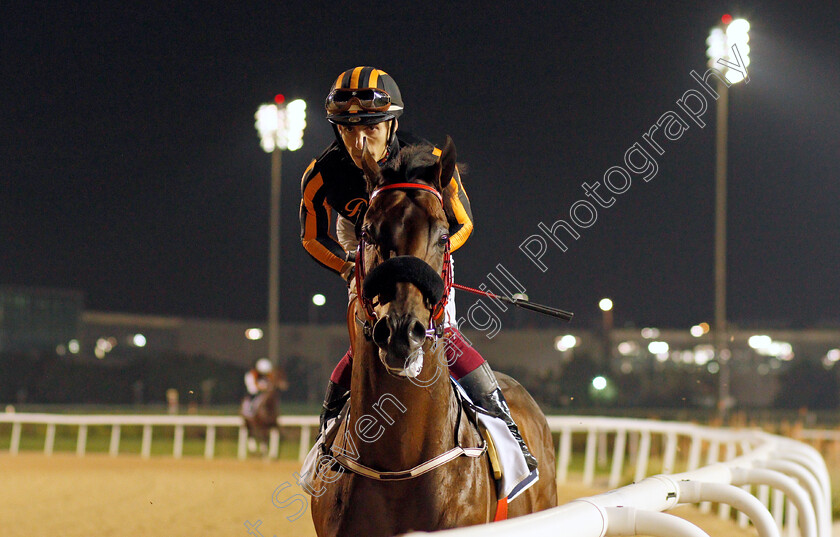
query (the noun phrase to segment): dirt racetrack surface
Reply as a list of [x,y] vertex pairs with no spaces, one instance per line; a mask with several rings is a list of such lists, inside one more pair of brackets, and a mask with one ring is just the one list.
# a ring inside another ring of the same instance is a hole
[[[248,536],[247,522],[252,525],[251,535],[258,537],[288,536],[303,537],[315,536],[307,501],[306,510],[299,518],[289,521],[303,506],[301,490],[292,474],[299,471],[299,463],[292,461],[233,460],[221,459],[210,461],[197,458],[174,459],[161,457],[144,460],[136,456],[109,457],[105,455],[76,456],[72,454],[56,454],[49,457],[39,453],[27,453],[14,456],[2,453],[0,457],[0,534],[4,537],[89,537],[155,536],[178,537]],[[679,508],[676,513],[695,522],[711,536],[755,536],[754,529],[742,530],[734,524],[711,515],[702,515],[692,508]],[[561,487],[561,503],[598,492],[577,487]],[[271,503],[274,492],[280,508]]]
[[272,493],[285,482],[291,484],[278,493],[278,502],[287,501],[301,491],[291,474],[300,470],[299,464],[292,461],[273,462],[220,459],[209,461],[197,458],[174,459],[162,458],[142,459],[138,456],[109,457],[105,454],[77,457],[73,454],[27,454],[14,455],[0,454],[0,535],[6,537],[185,536],[245,536],[249,534],[245,522],[263,521],[256,529],[265,537],[292,535],[306,537],[315,535],[309,511],[293,522],[285,519],[298,511],[302,503],[295,500],[281,510],[272,504]]

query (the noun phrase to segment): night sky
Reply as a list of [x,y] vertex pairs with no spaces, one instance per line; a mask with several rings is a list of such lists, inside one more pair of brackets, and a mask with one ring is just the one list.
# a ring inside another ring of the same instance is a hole
[[[300,245],[298,215],[301,172],[332,141],[332,130],[323,116],[323,100],[336,75],[356,65],[374,65],[393,75],[407,105],[399,127],[439,144],[450,134],[470,172],[464,176],[477,228],[457,257],[457,282],[478,287],[499,262],[525,286],[532,300],[577,312],[573,326],[586,327],[599,320],[598,299],[613,298],[616,325],[687,327],[713,317],[713,260],[715,103],[675,141],[662,140],[657,174],[647,183],[638,175],[610,208],[598,208],[597,220],[562,252],[550,243],[542,273],[518,248],[543,223],[549,226],[585,196],[582,183],[599,181],[650,128],[688,89],[700,89],[690,71],[705,72],[705,38],[724,12],[751,21],[749,83],[734,85],[729,94],[729,319],[744,326],[808,326],[840,323],[840,142],[840,4],[836,2],[553,2],[549,5],[471,1],[452,3],[304,1],[282,2],[168,2],[164,3],[82,2],[4,4],[0,35],[0,109],[2,120],[0,212],[0,284],[80,289],[90,310],[262,321],[266,315],[270,157],[259,148],[253,112],[277,93],[307,100],[309,116],[302,150],[283,154],[281,298],[282,322],[306,322],[313,292],[328,296],[320,319],[340,322],[346,302],[343,282],[309,257]],[[542,327],[563,323],[524,312],[524,322]],[[459,294],[462,312],[475,298]]]

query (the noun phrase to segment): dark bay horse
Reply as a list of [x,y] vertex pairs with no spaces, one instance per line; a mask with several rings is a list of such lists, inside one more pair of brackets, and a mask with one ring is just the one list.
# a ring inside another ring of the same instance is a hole
[[284,372],[277,371],[267,380],[270,386],[252,399],[246,397],[241,404],[240,415],[245,423],[249,437],[256,443],[256,447],[263,454],[267,453],[270,433],[272,429],[280,430],[277,421],[279,414],[279,391],[288,389],[288,383]]
[[[358,288],[369,300],[356,300],[347,316],[353,348],[351,405],[348,418],[342,421],[332,448],[337,457],[328,456],[312,482],[312,516],[318,536],[389,536],[413,530],[427,531],[492,522],[497,508],[497,493],[487,455],[480,448],[484,443],[460,408],[450,382],[442,343],[433,341],[443,321],[439,286],[445,286],[449,227],[444,211],[447,195],[441,196],[441,178],[451,178],[455,167],[455,149],[449,137],[438,160],[427,146],[402,148],[398,164],[381,168],[365,149],[363,166],[371,199],[364,221],[357,271],[369,274],[366,283]],[[552,438],[543,413],[524,388],[508,376],[496,374],[523,437],[539,462],[540,480],[508,505],[509,518],[556,506],[557,502]],[[460,446],[472,456],[458,456],[424,473],[434,459],[454,452]]]

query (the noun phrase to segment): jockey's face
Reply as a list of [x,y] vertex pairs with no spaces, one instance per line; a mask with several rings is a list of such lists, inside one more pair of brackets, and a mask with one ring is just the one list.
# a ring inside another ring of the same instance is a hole
[[[390,120],[370,125],[356,125],[352,126],[338,125],[338,129],[343,142],[354,163],[357,167],[362,168],[362,155],[363,145],[366,140],[368,150],[374,157],[378,161],[384,157],[387,149]],[[394,120],[394,132],[397,127],[396,120]]]

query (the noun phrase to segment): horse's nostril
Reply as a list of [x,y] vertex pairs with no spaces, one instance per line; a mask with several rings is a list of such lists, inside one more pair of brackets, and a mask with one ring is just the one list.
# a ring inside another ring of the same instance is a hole
[[378,347],[383,348],[387,346],[391,333],[387,318],[380,318],[373,327],[372,338],[374,342]]
[[411,337],[415,340],[421,341],[425,339],[426,335],[426,329],[424,324],[417,320],[412,323],[411,330]]

